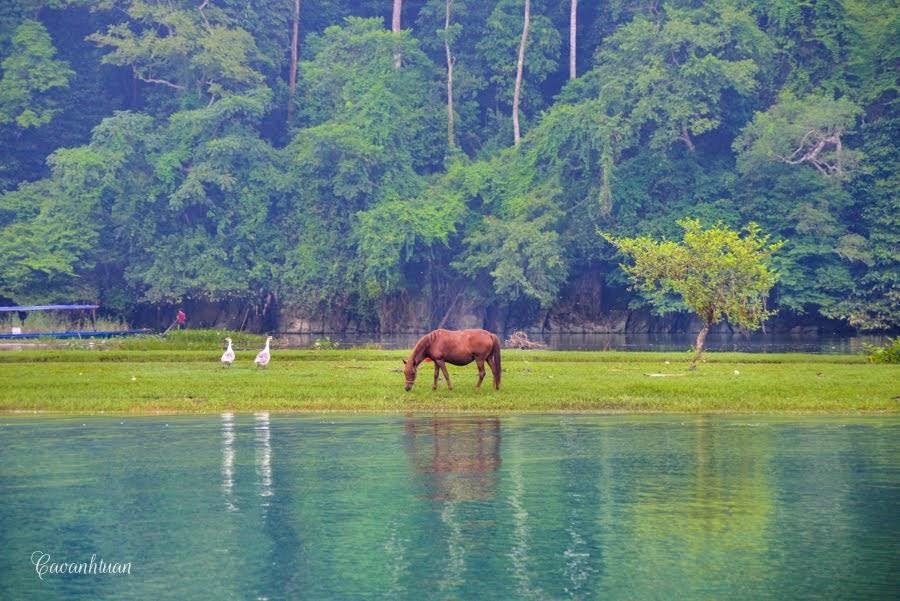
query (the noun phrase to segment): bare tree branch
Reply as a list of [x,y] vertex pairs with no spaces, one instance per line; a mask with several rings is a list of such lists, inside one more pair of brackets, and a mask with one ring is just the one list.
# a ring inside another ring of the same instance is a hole
[[198,8],[198,10],[207,28],[210,29],[210,25],[204,12],[203,11],[209,5],[209,0],[204,0]]
[[689,130],[685,127],[682,132],[678,139],[682,140],[688,148],[690,152],[694,152],[695,146],[690,135]]
[[[843,150],[841,137],[842,133],[841,128],[837,128],[832,132],[813,129],[806,133],[801,140],[799,146],[789,156],[775,155],[778,160],[790,165],[796,165],[808,162],[825,175],[843,175],[843,166],[842,162]],[[830,161],[822,156],[830,148],[834,149],[834,158]]]
[[147,83],[150,83],[164,85],[178,90],[182,90],[187,89],[183,86],[169,81],[168,80],[156,78],[148,76],[143,76],[135,70],[133,72],[136,78]]

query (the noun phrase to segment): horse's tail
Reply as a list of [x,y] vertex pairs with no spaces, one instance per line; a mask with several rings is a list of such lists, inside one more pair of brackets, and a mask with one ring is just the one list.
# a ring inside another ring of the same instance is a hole
[[499,389],[501,381],[501,376],[502,372],[501,367],[501,350],[499,338],[494,334],[492,334],[492,346],[491,355],[493,359],[492,369],[495,382],[495,388]]

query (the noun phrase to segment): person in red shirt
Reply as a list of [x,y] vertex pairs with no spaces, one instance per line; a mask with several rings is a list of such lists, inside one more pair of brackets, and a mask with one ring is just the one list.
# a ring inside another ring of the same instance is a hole
[[178,329],[184,329],[186,322],[186,315],[182,309],[177,312],[176,320],[178,325]]

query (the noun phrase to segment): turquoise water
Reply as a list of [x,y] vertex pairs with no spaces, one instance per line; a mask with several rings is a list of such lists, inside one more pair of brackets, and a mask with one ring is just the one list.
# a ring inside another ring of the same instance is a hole
[[[190,417],[0,419],[0,599],[875,599],[896,598],[900,585],[900,418],[767,418],[549,415],[499,417],[303,416],[260,413]],[[127,574],[52,574],[31,563],[37,550],[53,562],[131,564]]]

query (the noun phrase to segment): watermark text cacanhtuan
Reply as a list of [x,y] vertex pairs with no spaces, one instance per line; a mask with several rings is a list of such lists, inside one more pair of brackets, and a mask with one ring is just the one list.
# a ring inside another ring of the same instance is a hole
[[131,575],[132,562],[106,562],[102,558],[98,559],[93,553],[88,562],[53,562],[50,554],[42,551],[34,551],[31,555],[31,562],[39,579],[43,580],[46,575]]

